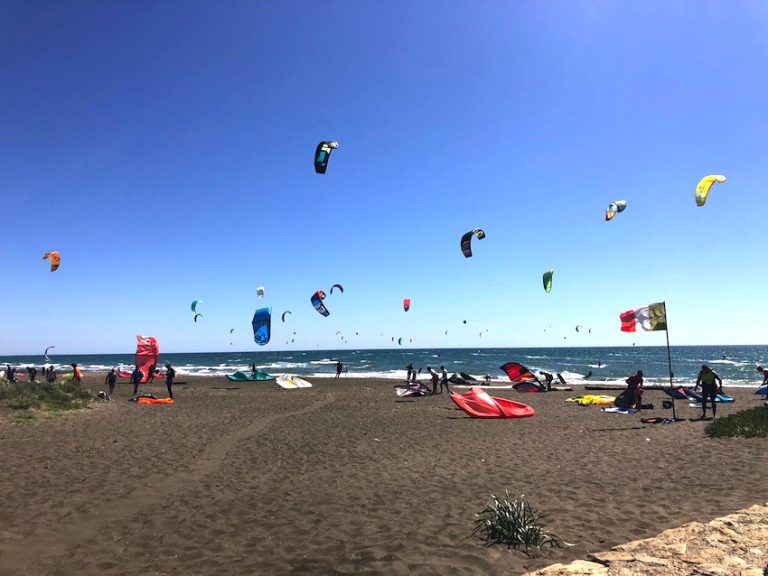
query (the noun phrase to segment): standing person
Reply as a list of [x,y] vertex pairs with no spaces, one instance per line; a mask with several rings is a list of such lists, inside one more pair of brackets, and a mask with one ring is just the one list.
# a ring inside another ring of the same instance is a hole
[[15,376],[15,368],[11,367],[10,364],[7,364],[6,376],[9,382],[14,382],[16,381]]
[[176,375],[175,371],[170,363],[165,364],[166,372],[166,384],[169,398],[173,399],[173,395],[172,390],[173,381]]
[[339,378],[343,370],[344,365],[341,361],[337,361],[336,366],[336,374],[335,378]]
[[443,386],[450,393],[448,377],[447,372],[443,364],[440,367],[441,371],[440,388],[440,393],[444,392],[443,391]]
[[56,382],[57,378],[57,374],[56,373],[55,368],[52,364],[50,367],[46,369],[46,381],[50,383],[55,382]]
[[157,364],[153,363],[148,367],[148,372],[147,383],[152,383],[154,379],[155,375],[156,365]]
[[142,372],[137,365],[131,375],[130,382],[133,386],[132,396],[136,397],[139,384],[140,384],[144,376],[143,372]]
[[112,368],[107,375],[105,379],[105,383],[108,387],[109,392],[108,393],[108,399],[113,395],[114,390],[117,380],[117,373],[115,368]]
[[432,386],[431,395],[435,395],[437,392],[437,388],[439,377],[437,373],[429,365],[427,369],[429,373],[431,378],[431,382]]
[[706,364],[702,366],[697,378],[696,387],[701,386],[702,419],[706,418],[706,402],[709,397],[711,400],[713,418],[716,417],[716,400],[718,392],[722,394],[722,381],[719,375]]
[[644,391],[643,386],[643,374],[642,370],[638,370],[636,374],[626,379],[627,389],[632,396],[635,409],[640,410],[642,403],[642,396]]
[[36,368],[32,366],[33,367],[27,367],[28,377],[30,383],[35,381],[36,376],[37,374],[37,370]]
[[407,373],[406,378],[406,382],[410,382],[412,378],[413,368],[413,367],[412,363],[409,363],[406,367]]
[[74,363],[70,365],[73,369],[72,381],[78,383],[78,384],[82,383],[83,377],[82,372],[76,363]]
[[415,384],[417,383],[417,374],[420,374],[421,370],[421,368],[419,368],[418,373],[415,368],[412,371],[411,383]]

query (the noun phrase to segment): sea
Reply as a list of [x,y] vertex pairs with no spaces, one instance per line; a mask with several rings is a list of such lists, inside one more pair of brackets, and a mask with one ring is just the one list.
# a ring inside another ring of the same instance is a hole
[[[671,346],[669,353],[666,346],[642,347],[468,348],[334,350],[185,353],[162,353],[158,362],[159,367],[170,362],[180,375],[221,376],[247,370],[251,363],[255,363],[258,369],[274,375],[293,374],[305,377],[326,377],[335,375],[337,360],[344,364],[343,377],[350,379],[373,378],[404,379],[406,372],[405,367],[411,363],[424,376],[428,366],[438,370],[443,364],[449,373],[464,372],[482,380],[487,373],[495,384],[508,383],[508,378],[499,366],[510,361],[520,362],[535,373],[543,371],[562,375],[568,384],[623,384],[626,378],[643,369],[646,385],[670,385],[670,363],[674,385],[689,385],[695,381],[702,364],[707,364],[721,376],[726,386],[755,387],[763,380],[755,368],[762,364],[768,365],[768,345],[723,345],[718,346]],[[0,356],[0,370],[7,364],[18,367],[52,365],[64,372],[75,362],[85,371],[105,371],[113,367],[131,371],[135,356],[131,353],[118,354],[50,355],[47,360],[44,356]]]

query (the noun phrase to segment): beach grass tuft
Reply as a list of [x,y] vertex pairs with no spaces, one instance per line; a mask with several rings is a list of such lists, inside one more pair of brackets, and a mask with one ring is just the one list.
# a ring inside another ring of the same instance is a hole
[[760,406],[737,412],[718,419],[708,424],[705,428],[705,434],[710,437],[715,438],[738,437],[746,438],[757,437],[763,438],[768,437],[768,407]]
[[543,525],[545,514],[533,509],[523,496],[511,499],[507,490],[504,497],[500,498],[492,494],[488,503],[481,513],[476,514],[475,526],[472,535],[479,534],[489,546],[495,544],[505,544],[509,548],[518,548],[523,547],[526,554],[530,555],[530,548],[540,548],[546,545],[553,547],[570,546],[548,530]]
[[26,410],[33,408],[57,412],[61,411],[81,409],[87,406],[93,399],[92,393],[81,384],[73,381],[57,382],[29,382],[25,381],[13,382],[6,380],[0,380],[0,401],[4,400],[11,409]]

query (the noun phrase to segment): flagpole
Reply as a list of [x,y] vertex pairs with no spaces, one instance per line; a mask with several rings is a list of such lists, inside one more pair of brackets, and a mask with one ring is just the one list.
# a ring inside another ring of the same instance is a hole
[[[671,390],[673,387],[673,375],[671,361],[671,353],[669,339],[668,323],[668,319],[666,309],[666,304],[664,300],[662,303],[664,309],[665,327],[668,360],[669,380]],[[671,395],[672,400],[673,420],[677,421],[676,415],[675,404],[675,400],[674,395]]]

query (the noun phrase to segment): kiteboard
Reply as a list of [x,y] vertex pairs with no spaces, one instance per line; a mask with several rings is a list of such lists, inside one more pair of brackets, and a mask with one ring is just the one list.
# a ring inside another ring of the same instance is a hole
[[754,392],[755,394],[764,395],[768,394],[768,385],[764,385],[759,388]]
[[285,389],[307,388],[312,387],[311,383],[298,377],[290,375],[281,375],[276,377],[276,381],[279,386]]

